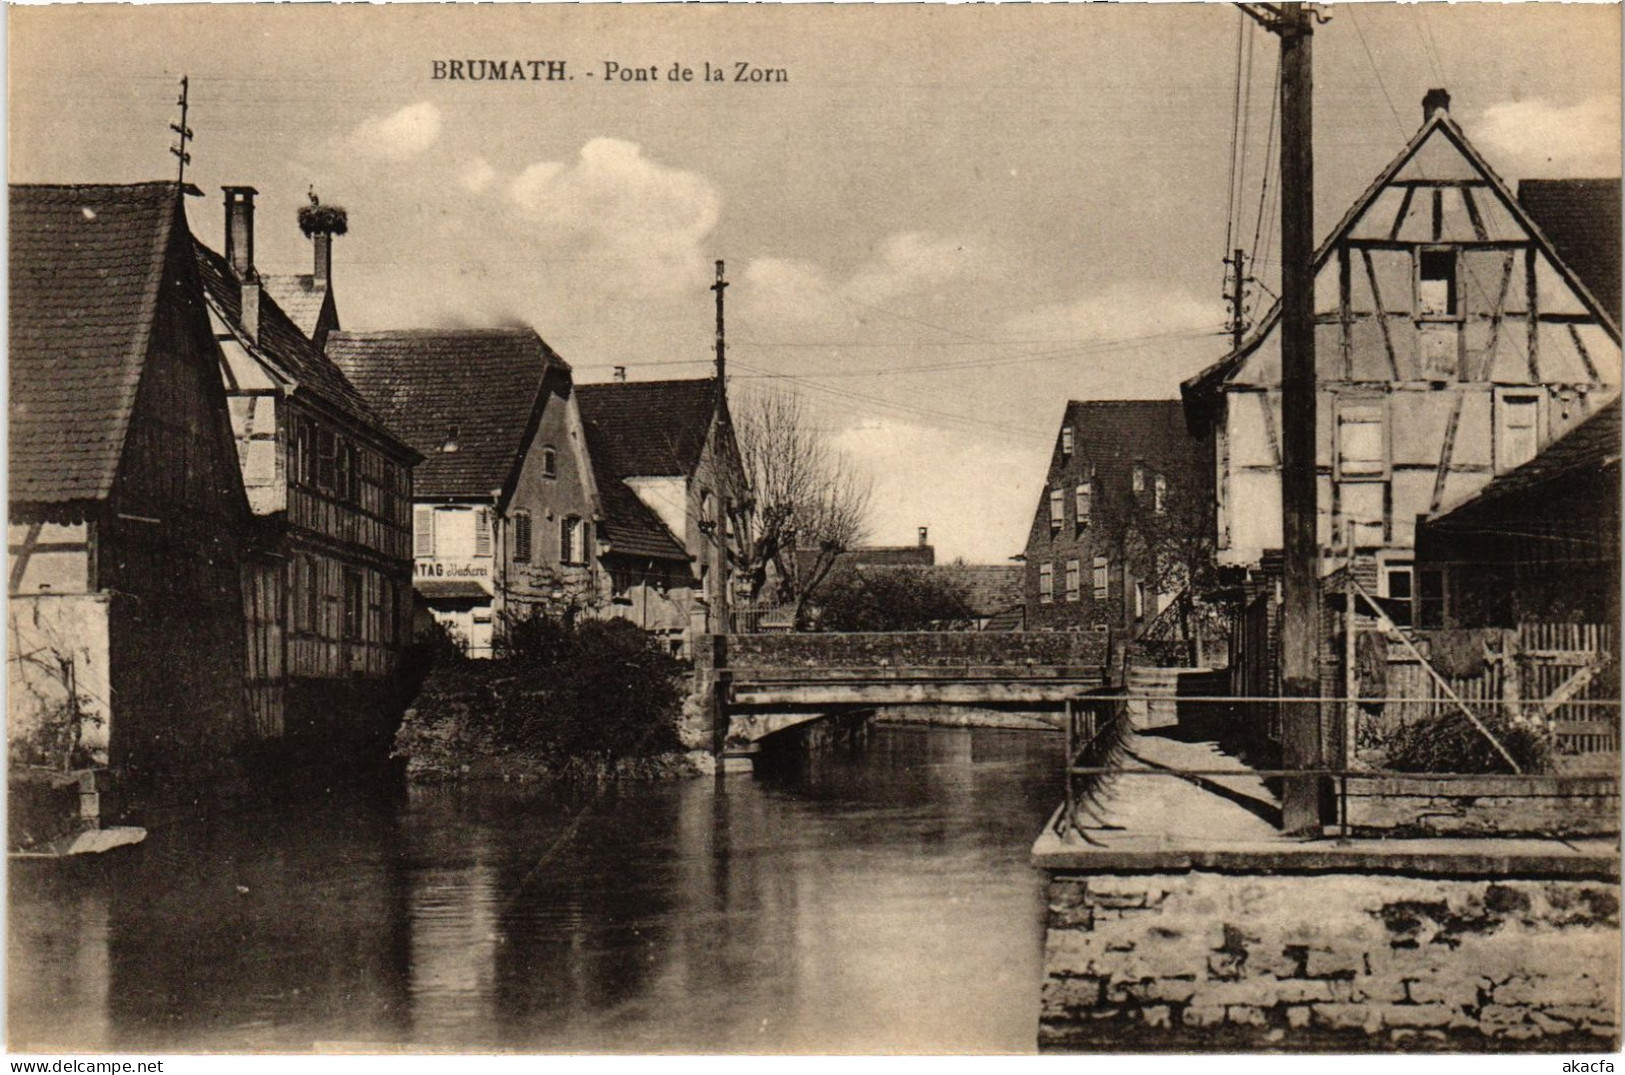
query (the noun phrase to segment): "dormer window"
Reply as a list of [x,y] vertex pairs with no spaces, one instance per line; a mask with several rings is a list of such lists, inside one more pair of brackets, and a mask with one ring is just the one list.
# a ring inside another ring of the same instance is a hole
[[1457,274],[1457,251],[1453,248],[1424,248],[1418,251],[1417,263],[1416,306],[1417,317],[1423,319],[1453,319],[1460,316]]
[[1133,468],[1132,475],[1132,490],[1136,495],[1145,493],[1147,471],[1143,463],[1136,463]]
[[450,424],[447,428],[444,440],[440,450],[443,453],[453,453],[459,450],[458,440],[459,428],[456,424]]
[[1068,458],[1073,454],[1074,448],[1074,435],[1072,427],[1066,426],[1061,429],[1061,451],[1063,458]]

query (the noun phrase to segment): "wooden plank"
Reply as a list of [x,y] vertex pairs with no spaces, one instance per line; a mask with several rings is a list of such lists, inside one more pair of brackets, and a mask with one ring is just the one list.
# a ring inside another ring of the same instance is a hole
[[1281,442],[1276,429],[1270,398],[1267,392],[1254,393],[1261,404],[1263,423],[1273,462],[1271,469],[1278,469],[1282,464]]
[[[1402,200],[1389,234],[1389,239],[1393,241],[1398,240],[1404,224],[1408,216],[1417,187],[1413,185],[1407,185],[1404,189]],[[1347,249],[1346,243],[1343,249]]]
[[1388,362],[1393,379],[1401,380],[1396,353],[1378,283],[1369,251],[1362,250],[1361,253],[1371,289],[1379,325],[1381,330]]
[[1476,238],[1482,241],[1490,239],[1486,229],[1471,186],[1465,186],[1460,189]]
[[1532,383],[1542,383],[1538,361],[1539,339],[1538,295],[1536,263],[1538,248],[1532,242],[1527,248],[1525,259],[1525,272],[1527,295],[1528,338],[1527,355],[1528,372]]
[[1575,324],[1571,322],[1567,327],[1572,341],[1580,356],[1589,378],[1594,382],[1598,382],[1600,378],[1597,367],[1584,344]]
[[1464,404],[1464,393],[1457,391],[1447,424],[1440,458],[1437,468],[1434,487],[1430,504],[1430,514],[1435,514],[1441,510],[1452,458],[1454,445]]
[[1495,306],[1491,313],[1489,339],[1476,380],[1488,380],[1492,377],[1502,321],[1509,292],[1515,257],[1512,253],[1505,253],[1502,258],[1502,273],[1500,286]]

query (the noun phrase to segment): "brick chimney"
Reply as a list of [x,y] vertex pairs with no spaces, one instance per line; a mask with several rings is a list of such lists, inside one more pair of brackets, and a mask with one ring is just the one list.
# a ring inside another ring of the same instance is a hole
[[1451,99],[1449,93],[1444,88],[1433,88],[1428,90],[1423,99],[1422,105],[1424,116],[1424,123],[1432,119],[1435,113],[1442,113],[1448,117]]
[[246,336],[253,341],[257,341],[260,322],[261,283],[254,265],[254,198],[258,191],[249,186],[224,186],[225,204],[225,256],[240,285],[240,322]]
[[330,232],[318,231],[312,235],[314,254],[313,277],[313,288],[324,289],[331,285],[331,264],[333,236]]

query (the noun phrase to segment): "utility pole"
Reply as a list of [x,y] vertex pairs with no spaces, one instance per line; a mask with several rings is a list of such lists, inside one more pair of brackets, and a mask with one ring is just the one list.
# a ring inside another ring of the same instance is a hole
[[177,185],[184,187],[186,166],[192,161],[187,148],[188,143],[193,137],[193,133],[187,125],[187,119],[189,95],[189,78],[183,75],[180,81],[181,92],[177,103],[180,110],[180,122],[170,124],[170,129],[178,135],[178,143],[170,147],[169,152],[178,158]]
[[[732,633],[731,604],[732,575],[728,537],[728,514],[731,510],[733,491],[730,483],[728,490],[718,490],[716,509],[718,517],[713,520],[713,544],[716,560],[711,573],[715,587],[714,602],[721,634]],[[724,292],[729,285],[725,278],[725,262],[719,258],[715,263],[715,282],[711,288],[715,293],[716,324],[715,329],[715,363],[717,386],[716,418],[719,422],[727,420],[726,394],[726,357]]]
[[726,371],[725,364],[726,358],[724,304],[724,292],[729,285],[725,278],[724,268],[726,263],[720,259],[715,262],[716,278],[711,288],[715,293],[716,320],[715,337],[715,360],[716,376],[719,383],[719,391],[725,383]]
[[[1281,481],[1283,558],[1282,661],[1282,760],[1284,769],[1313,769],[1323,764],[1320,704],[1320,650],[1324,627],[1321,614],[1317,494],[1316,375],[1314,340],[1312,93],[1312,34],[1316,15],[1305,3],[1289,2],[1278,4],[1241,4],[1243,10],[1281,38],[1281,135],[1280,176],[1282,243],[1282,400]],[[1289,833],[1320,832],[1320,777],[1286,777],[1283,787],[1283,830]]]
[[1241,248],[1233,249],[1232,257],[1224,259],[1224,263],[1230,270],[1231,289],[1228,297],[1231,308],[1231,317],[1228,327],[1231,333],[1232,353],[1240,350],[1247,327],[1244,310],[1245,292],[1245,255]]

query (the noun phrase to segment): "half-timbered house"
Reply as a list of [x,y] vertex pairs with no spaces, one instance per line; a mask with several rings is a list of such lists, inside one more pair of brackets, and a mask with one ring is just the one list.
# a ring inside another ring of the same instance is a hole
[[556,614],[596,606],[600,586],[593,551],[600,523],[584,430],[575,404],[570,368],[532,329],[509,329],[336,332],[328,338],[328,352],[366,398],[424,458],[414,474],[414,588],[422,606],[466,645],[471,656],[490,656],[506,622],[539,613]]
[[249,628],[248,696],[254,723],[263,737],[321,749],[373,741],[389,732],[399,661],[410,636],[412,467],[420,456],[387,428],[340,371],[268,294],[254,261],[254,188],[225,187],[225,254],[196,243],[195,258],[205,289],[245,487],[256,521],[254,550],[244,582]]
[[64,763],[68,754],[138,777],[160,777],[167,787],[197,786],[251,738],[243,704],[244,612],[239,583],[248,515],[209,319],[179,185],[159,182],[131,185],[11,186],[9,205],[9,512],[8,655],[9,727],[13,760]]
[[[1618,321],[1470,142],[1449,112],[1449,94],[1435,89],[1426,95],[1422,128],[1342,218],[1316,253],[1315,346],[1318,388],[1319,531],[1321,546],[1338,561],[1352,549],[1362,576],[1384,597],[1403,600],[1412,594],[1415,520],[1460,504],[1598,410],[1618,393],[1621,354]],[[1251,567],[1280,543],[1280,331],[1278,306],[1240,348],[1183,385],[1188,417],[1197,432],[1212,430],[1217,442],[1217,556],[1221,563]]]
[[[578,398],[605,503],[622,502],[628,511],[617,513],[648,539],[635,543],[612,533],[598,552],[611,581],[611,611],[658,627],[674,646],[684,646],[696,634],[725,632],[747,515],[748,485],[731,425],[725,389],[717,378],[703,379],[604,383],[578,386]],[[686,567],[674,559],[670,548],[643,511],[624,498],[618,486],[623,486],[660,521],[689,559]]]

